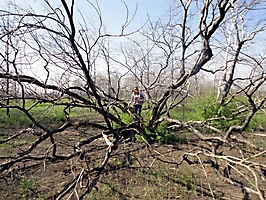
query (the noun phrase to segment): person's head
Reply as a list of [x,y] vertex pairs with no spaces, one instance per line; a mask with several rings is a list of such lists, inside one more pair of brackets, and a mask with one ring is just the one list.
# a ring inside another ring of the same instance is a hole
[[133,89],[133,91],[135,94],[139,93],[139,89],[136,85]]

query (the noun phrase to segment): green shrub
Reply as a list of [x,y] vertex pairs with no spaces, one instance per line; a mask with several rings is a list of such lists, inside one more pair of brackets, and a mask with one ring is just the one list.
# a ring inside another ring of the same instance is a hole
[[[223,105],[216,101],[216,96],[212,92],[204,94],[204,96],[199,96],[195,98],[189,98],[176,107],[170,111],[170,118],[178,119],[185,122],[190,121],[200,121],[205,124],[210,125],[218,129],[225,131],[230,127],[234,125],[242,125],[249,111],[246,111],[239,114],[238,109],[240,105],[248,106],[248,102],[245,98],[240,96],[236,97],[227,104]],[[261,111],[256,114],[251,121],[248,127],[245,131],[266,130],[266,122],[265,113]],[[160,125],[155,131],[157,136],[157,140],[162,141],[167,141],[180,138],[175,136],[177,134],[169,132],[166,125]],[[212,131],[202,126],[202,128],[198,127],[203,133],[211,133]]]
[[266,120],[265,113],[261,111],[258,111],[254,116],[251,121],[247,129],[247,131],[253,132],[256,131],[262,131],[266,130]]
[[177,107],[171,114],[176,113],[172,116],[177,116],[177,119],[181,119],[185,121],[201,121],[206,124],[211,125],[217,128],[224,130],[228,129],[232,125],[237,125],[244,121],[245,113],[241,115],[235,116],[234,113],[240,100],[235,99],[226,105],[222,105],[216,101],[216,98],[214,94],[210,92],[203,96],[199,96],[195,98],[191,99],[187,99],[186,102],[182,102],[182,107]]

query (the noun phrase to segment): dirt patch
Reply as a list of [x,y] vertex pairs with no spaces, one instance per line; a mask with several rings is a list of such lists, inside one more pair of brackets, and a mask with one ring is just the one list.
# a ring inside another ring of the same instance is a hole
[[[96,185],[89,194],[86,195],[85,199],[245,199],[258,199],[257,195],[243,189],[244,186],[255,191],[254,174],[246,168],[241,166],[241,164],[230,163],[230,160],[220,159],[219,164],[219,171],[214,167],[215,159],[201,152],[206,152],[210,147],[204,143],[197,141],[193,136],[189,136],[184,140],[171,144],[162,144],[154,143],[149,146],[144,142],[130,142],[123,141],[114,152],[105,168],[101,174]],[[61,199],[77,199],[78,196],[86,191],[88,186],[94,175],[89,173],[89,170],[101,165],[105,157],[107,146],[102,137],[89,144],[82,146],[82,152],[87,156],[83,157],[78,153],[74,156],[68,158],[64,158],[51,159],[52,144],[49,141],[43,142],[22,161],[15,164],[8,170],[1,172],[0,185],[2,189],[0,192],[1,199],[56,199],[61,192],[70,185],[80,176],[80,180],[67,195],[63,195]],[[88,131],[74,129],[54,135],[54,139],[57,143],[57,156],[66,156],[72,153],[78,141],[85,140],[97,134],[97,130],[92,129]],[[18,152],[22,152],[29,147],[30,142],[35,141],[38,137],[28,133],[22,135],[14,142],[1,144],[1,163],[7,162],[10,156],[15,157]],[[217,155],[226,155],[237,158],[241,158],[241,152],[229,146],[225,146],[217,151]],[[266,166],[265,152],[264,154],[249,160],[261,163],[261,166]],[[229,183],[228,179],[224,179],[219,176],[218,171],[226,178],[226,171],[230,165],[230,180],[235,180],[235,183]],[[261,190],[265,192],[265,182],[262,178],[258,184]],[[240,149],[246,153],[251,149]],[[265,140],[261,136],[258,141]],[[265,171],[261,171],[262,175],[266,175]]]

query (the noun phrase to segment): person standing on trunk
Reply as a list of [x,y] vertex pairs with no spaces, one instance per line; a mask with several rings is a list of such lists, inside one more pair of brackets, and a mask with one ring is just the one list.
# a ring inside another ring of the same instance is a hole
[[140,92],[138,87],[136,87],[138,86],[134,87],[131,99],[131,101],[133,104],[134,112],[136,115],[136,120],[139,120],[141,116],[141,112],[142,106],[144,102],[144,97],[142,93]]

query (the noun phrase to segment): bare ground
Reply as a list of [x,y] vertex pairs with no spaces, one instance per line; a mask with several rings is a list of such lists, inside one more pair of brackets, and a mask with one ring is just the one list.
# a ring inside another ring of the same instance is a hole
[[[200,153],[205,145],[207,150],[209,147],[192,136],[187,135],[186,139],[170,144],[162,144],[154,143],[149,145],[144,142],[122,142],[114,152],[92,191],[86,195],[85,199],[199,199],[249,199],[254,200],[258,199],[258,195],[254,194],[243,189],[243,185],[254,190],[253,184],[250,180],[255,180],[251,172],[244,167],[238,166],[230,174],[230,180],[235,180],[235,183],[230,183],[217,175],[218,174],[213,166],[214,160]],[[65,195],[62,195],[61,199],[75,199],[86,190],[86,186],[91,180],[92,175],[84,172],[100,165],[104,158],[107,146],[101,137],[92,143],[84,146],[82,150],[86,153],[86,157],[75,156],[70,159],[48,159],[50,154],[51,146],[49,141],[43,143],[34,150],[30,155],[47,155],[47,159],[39,160],[32,160],[30,157],[22,162],[19,162],[1,174],[0,179],[0,199],[10,200],[17,199],[56,199],[69,185],[74,179],[80,176],[82,180],[74,186],[74,190]],[[72,152],[77,141],[87,138],[98,133],[92,129],[88,131],[74,129],[55,135],[55,139],[58,143],[58,155],[66,155]],[[36,136],[29,134],[23,134],[14,142],[0,145],[1,157],[1,163],[11,155],[16,156],[17,153],[27,148],[30,142],[35,140]],[[228,147],[220,148],[218,154],[236,157],[240,157],[240,152]],[[226,170],[228,167],[228,163],[220,161],[219,172],[226,177]],[[266,166],[265,152],[259,160],[253,159],[253,162],[259,162]],[[266,192],[265,181],[258,180],[260,188],[263,192]],[[257,136],[255,138],[263,144],[265,141],[265,137]],[[266,168],[262,170],[262,175],[266,176]],[[1,134],[6,134],[10,130],[6,130]],[[253,134],[251,141],[255,137]],[[235,165],[231,163],[233,169]]]

